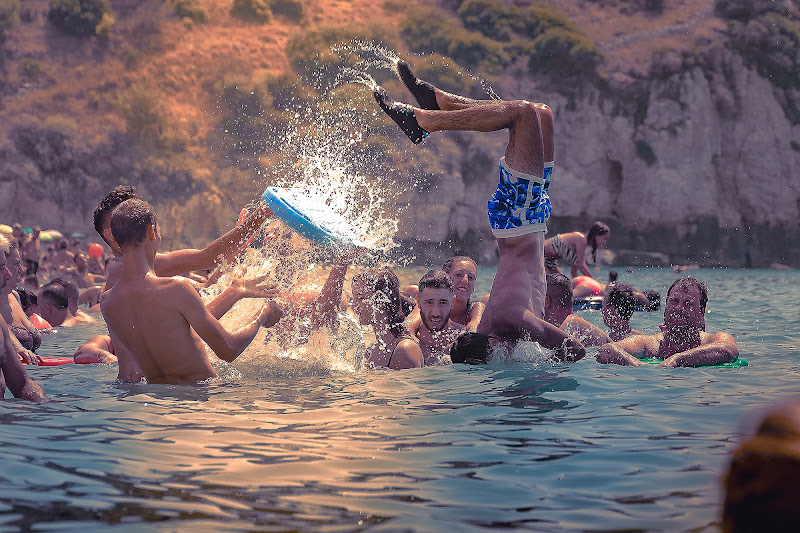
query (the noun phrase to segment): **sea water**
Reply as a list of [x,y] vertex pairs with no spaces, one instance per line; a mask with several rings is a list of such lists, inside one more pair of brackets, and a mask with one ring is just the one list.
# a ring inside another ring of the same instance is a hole
[[[691,273],[709,284],[708,331],[730,331],[750,366],[736,369],[628,367],[597,364],[591,354],[574,364],[552,365],[537,359],[495,362],[487,366],[454,365],[403,371],[344,371],[296,358],[290,363],[267,353],[264,343],[257,343],[231,366],[218,363],[221,379],[205,384],[177,386],[115,383],[117,365],[76,365],[27,368],[54,402],[39,405],[12,399],[0,403],[0,531],[146,531],[482,531],[487,529],[541,531],[717,531],[721,500],[720,479],[729,453],[766,407],[796,394],[800,380],[800,271],[700,269]],[[40,355],[70,356],[85,339],[104,330],[102,326],[63,329],[43,339]],[[620,280],[642,289],[665,290],[677,275],[668,269],[621,270]],[[656,332],[663,315],[659,312],[634,314],[633,325],[646,332]],[[476,295],[488,291],[495,270],[480,267]],[[599,311],[581,311],[581,316],[602,326]]]

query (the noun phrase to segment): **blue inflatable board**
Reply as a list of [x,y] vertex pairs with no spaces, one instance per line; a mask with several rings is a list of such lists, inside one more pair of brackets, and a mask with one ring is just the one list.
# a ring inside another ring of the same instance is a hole
[[360,237],[345,218],[327,205],[322,197],[307,189],[299,188],[267,187],[262,196],[268,206],[277,216],[293,229],[305,237],[319,243],[347,247],[357,244],[362,245]]

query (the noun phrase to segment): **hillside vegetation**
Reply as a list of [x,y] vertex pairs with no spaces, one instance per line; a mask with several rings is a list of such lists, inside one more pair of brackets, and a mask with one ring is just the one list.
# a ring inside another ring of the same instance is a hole
[[[443,0],[435,4],[419,0],[89,0],[0,0],[0,125],[0,183],[24,183],[31,198],[44,198],[73,216],[67,223],[85,229],[93,204],[113,185],[132,182],[157,205],[172,206],[175,217],[191,198],[203,194],[221,199],[219,219],[200,229],[182,228],[184,245],[226,230],[231,214],[297,165],[298,139],[356,136],[363,141],[338,148],[338,157],[348,158],[355,172],[367,174],[401,203],[438,182],[448,164],[458,164],[464,176],[478,175],[494,163],[493,151],[468,135],[451,135],[426,145],[411,158],[396,146],[405,146],[392,124],[377,112],[368,88],[341,77],[347,66],[359,69],[366,49],[356,43],[373,42],[400,55],[425,54],[414,62],[422,76],[447,89],[486,99],[486,87],[463,73],[476,72],[504,97],[528,97],[539,88],[576,98],[585,88],[600,88],[613,96],[617,87],[627,88],[615,97],[634,114],[629,80],[657,76],[698,64],[708,65],[709,77],[726,67],[710,62],[708,51],[721,44],[751,61],[786,94],[786,116],[797,117],[792,98],[798,81],[798,27],[792,11],[755,0],[680,1],[652,0],[598,0],[503,3],[499,0]],[[18,203],[4,207],[0,201],[0,222],[36,223],[37,213]],[[386,68],[369,70],[392,94],[402,94],[401,87]],[[343,42],[352,44],[334,52],[330,46]]]

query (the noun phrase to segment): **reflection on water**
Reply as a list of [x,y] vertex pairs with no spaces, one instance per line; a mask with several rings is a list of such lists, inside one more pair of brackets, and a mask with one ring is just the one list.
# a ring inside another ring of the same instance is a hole
[[[696,275],[710,282],[709,329],[731,331],[752,366],[735,369],[626,368],[597,365],[591,357],[571,365],[548,366],[535,358],[513,358],[482,367],[457,365],[400,372],[369,372],[323,368],[317,360],[306,368],[298,356],[285,365],[262,344],[239,364],[217,366],[224,378],[195,386],[116,384],[114,364],[29,369],[57,404],[34,405],[14,400],[0,402],[0,528],[7,530],[105,530],[110,525],[129,530],[369,530],[468,531],[491,527],[550,532],[596,530],[713,531],[718,520],[719,478],[727,452],[736,445],[741,417],[797,390],[800,318],[786,310],[798,300],[799,273],[700,270]],[[44,340],[43,355],[65,355],[96,331],[76,327]],[[647,269],[627,276],[634,286],[664,290],[675,277],[669,270]],[[649,332],[656,330],[662,314],[635,314],[634,325]],[[478,292],[491,284],[491,269],[480,269]],[[601,324],[599,312],[582,312],[589,321]]]

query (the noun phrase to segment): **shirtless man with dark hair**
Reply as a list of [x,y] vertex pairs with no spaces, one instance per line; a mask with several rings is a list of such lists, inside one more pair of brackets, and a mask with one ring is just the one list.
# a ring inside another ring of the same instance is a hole
[[[221,257],[230,258],[242,250],[248,240],[272,214],[271,210],[262,202],[242,223],[201,250],[188,249],[159,253],[155,257],[154,272],[161,276],[173,276],[193,271],[214,268]],[[110,247],[116,258],[121,257],[121,251],[113,238],[110,221],[113,210],[124,201],[131,199],[141,199],[134,186],[120,185],[111,190],[97,205],[93,213],[93,223],[96,231]],[[104,347],[114,347],[110,336],[102,336],[106,338],[93,338],[76,351],[83,361],[109,361],[108,350]],[[232,298],[263,297],[268,295],[269,290],[260,285],[260,279],[258,283],[244,282],[222,293],[228,299]],[[123,355],[119,360],[118,380],[123,381],[137,382],[143,377],[135,363]],[[115,265],[107,269],[105,290],[114,286],[121,273],[121,261],[117,261]],[[218,314],[210,303],[209,306],[216,318],[220,318],[222,314]]]
[[458,336],[465,330],[464,326],[451,320],[451,313],[454,301],[454,283],[448,274],[442,270],[431,270],[420,279],[418,284],[419,290],[418,305],[420,320],[413,328],[409,323],[410,332],[418,339],[423,354],[425,366],[439,365],[444,363],[449,364],[449,355],[450,347]]
[[[491,346],[502,345],[509,350],[522,340],[535,341],[555,352],[557,358],[564,360],[577,360],[585,355],[584,348],[558,328],[543,320],[545,295],[544,234],[551,210],[548,189],[554,152],[553,114],[548,106],[521,100],[515,101],[475,100],[445,92],[417,78],[407,63],[401,61],[397,66],[400,78],[418,102],[420,109],[393,101],[381,87],[374,89],[374,95],[380,106],[414,143],[419,143],[432,132],[454,130],[487,132],[508,129],[509,138],[505,154],[499,165],[500,180],[496,192],[488,203],[489,221],[498,243],[500,257],[488,304],[475,333],[462,335],[450,352],[453,362],[486,360]],[[462,349],[465,344],[472,348],[465,353]]]
[[118,357],[123,352],[135,361],[149,383],[175,383],[196,382],[217,376],[206,355],[201,339],[223,360],[231,362],[251,343],[260,328],[273,326],[282,317],[282,311],[273,303],[267,303],[243,326],[234,332],[227,332],[204,305],[199,295],[187,279],[178,277],[158,277],[154,271],[156,252],[161,239],[155,215],[149,203],[131,198],[114,209],[111,219],[112,235],[121,252],[122,266],[118,282],[101,296],[101,308],[112,337]]

